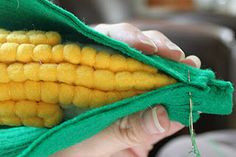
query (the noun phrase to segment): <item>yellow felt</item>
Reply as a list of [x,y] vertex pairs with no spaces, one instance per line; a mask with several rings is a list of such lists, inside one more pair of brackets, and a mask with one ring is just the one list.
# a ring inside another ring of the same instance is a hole
[[61,37],[59,33],[51,31],[47,32],[35,30],[25,31],[6,31],[8,30],[1,29],[0,34],[0,44],[1,42],[18,43],[25,43],[40,44],[44,44],[55,45],[61,42]]
[[72,64],[66,63],[62,63],[58,65],[57,68],[57,77],[58,81],[70,84],[74,83],[76,78],[76,66]]
[[66,46],[65,44],[64,51],[64,59],[69,62],[75,64],[79,64],[80,62],[81,56],[80,47],[76,44],[67,44]]
[[94,86],[92,86],[96,89],[99,89],[105,91],[110,91],[114,90],[114,86],[115,86],[114,84],[115,76],[113,72],[106,70],[98,70],[94,71],[94,76],[93,74],[94,80],[93,79],[94,83]]
[[7,69],[8,75],[10,80],[18,82],[23,82],[27,79],[26,78],[24,74],[24,69],[23,64],[19,63],[15,63],[10,65],[9,65]]
[[14,126],[23,125],[41,127],[51,127],[57,124],[61,121],[63,116],[61,108],[68,108],[74,105],[81,108],[93,108],[98,107],[115,102],[119,100],[134,96],[142,93],[177,82],[174,79],[160,72],[156,69],[150,66],[128,57],[119,54],[98,50],[89,46],[81,46],[75,43],[61,44],[61,38],[59,34],[55,32],[47,32],[34,30],[30,31],[9,31],[0,29],[0,120],[0,124]]
[[39,73],[39,80],[50,81],[57,81],[57,64],[43,64],[40,66]]
[[78,85],[84,86],[90,88],[94,87],[94,75],[93,77],[94,72],[93,68],[92,68],[88,66],[79,66],[76,71],[76,75],[75,84]]
[[108,69],[110,65],[111,55],[109,53],[101,51],[102,52],[99,52],[97,53],[94,67],[96,67],[100,69]]
[[134,79],[132,75],[132,73],[128,72],[118,72],[117,74],[116,72],[115,79],[115,89],[118,90],[128,90],[133,88],[134,84]]
[[69,106],[73,103],[74,93],[75,93],[74,91],[74,87],[69,85],[64,84],[60,84],[59,87],[59,101],[61,105],[65,108]]
[[8,76],[7,67],[7,65],[2,63],[0,63],[0,74],[1,78],[0,76],[0,82],[5,83],[9,82],[10,80]]
[[36,63],[30,63],[25,65],[24,66],[24,73],[27,79],[28,78],[29,80],[38,81],[39,79],[39,74],[40,64]]
[[34,48],[32,56],[33,60],[41,63],[45,63],[50,62],[52,56],[51,51],[52,51],[52,47],[49,45],[41,44],[39,45],[38,45]]
[[3,43],[5,44],[0,44],[0,62],[11,62],[16,60],[16,53],[17,47],[20,45],[16,43]]
[[64,46],[59,44],[60,45],[57,45],[52,48],[52,53],[51,51],[52,55],[51,62],[53,62],[57,63],[62,62],[64,58],[63,57]]
[[58,92],[59,94],[58,84],[53,82],[44,82],[46,83],[41,83],[41,98],[43,102],[50,103],[58,103]]
[[82,47],[81,56],[81,64],[84,65],[93,66],[95,64],[96,50],[92,48],[88,47],[84,47],[83,49]]
[[58,104],[52,104],[41,102],[31,101],[21,100],[19,101],[1,101],[0,104],[0,124],[15,126],[22,125],[40,127],[50,127],[54,126],[59,123],[62,119],[62,112]]
[[24,84],[24,87],[26,98],[30,100],[39,101],[41,100],[41,87],[39,82],[30,81],[26,81]]
[[33,51],[35,47],[33,44],[20,44],[18,47],[16,54],[16,60],[21,61],[19,62],[23,62],[25,63],[30,62],[32,57]]

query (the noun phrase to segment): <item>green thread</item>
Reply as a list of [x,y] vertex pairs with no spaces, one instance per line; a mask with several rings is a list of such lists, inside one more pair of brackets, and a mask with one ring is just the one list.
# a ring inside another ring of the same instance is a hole
[[[191,149],[190,153],[194,153],[196,156],[197,157],[201,157],[201,155],[196,142],[196,136],[193,125],[193,107],[192,94],[191,92],[187,93],[189,94],[189,106],[190,110],[189,117],[189,132],[190,132],[192,147],[192,151]],[[190,82],[191,80],[190,75],[190,71],[188,71],[188,81]]]

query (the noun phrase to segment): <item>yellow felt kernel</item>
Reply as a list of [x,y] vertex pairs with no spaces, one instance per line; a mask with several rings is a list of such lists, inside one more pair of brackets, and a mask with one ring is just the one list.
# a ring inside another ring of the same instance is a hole
[[66,83],[71,84],[75,82],[76,74],[76,66],[72,64],[66,63],[62,63],[58,65],[57,68],[57,77],[58,81]]
[[67,61],[74,64],[78,64],[80,63],[81,55],[80,49],[79,45],[75,44],[67,44],[64,46],[64,50],[63,53],[65,61]]
[[175,82],[177,81],[172,78],[164,74],[158,73],[160,74],[156,74],[155,77],[155,87],[157,88],[165,86],[170,84],[177,83]]
[[116,72],[115,79],[115,89],[118,90],[128,90],[133,88],[134,84],[134,80],[133,75],[129,72],[118,72],[117,74]]
[[33,44],[20,44],[18,47],[16,55],[16,60],[22,62],[26,63],[32,61],[32,57],[33,51],[35,47]]
[[10,80],[18,82],[22,82],[26,80],[26,76],[24,74],[24,68],[23,64],[19,63],[12,63],[14,64],[10,64],[7,69],[8,75]]
[[36,34],[33,33],[29,35],[30,44],[31,43],[37,45],[38,44],[43,44],[41,43],[46,44],[47,44],[47,39],[46,35],[42,32],[43,33],[34,33]]
[[111,91],[113,92],[107,92],[107,101],[106,99],[107,104],[110,104],[115,102],[121,99],[121,96],[119,92]]
[[24,67],[24,75],[25,75],[27,79],[35,81],[38,81],[39,79],[40,64],[38,63],[28,63],[30,64],[25,64]]
[[44,119],[44,126],[47,127],[52,127],[59,123],[62,119],[62,112],[60,108],[57,104],[51,104],[40,102],[39,101],[38,110],[38,116],[43,119]]
[[58,101],[58,95],[59,93],[58,84],[53,82],[41,82],[41,100],[47,103],[57,103]]
[[92,68],[88,66],[85,66],[81,65],[83,66],[78,66],[77,70],[76,71],[76,75],[75,84],[77,85],[84,86],[90,88],[92,88],[94,85],[94,75],[93,77],[94,72],[93,68]]
[[28,81],[27,80],[24,84],[24,88],[26,97],[28,100],[40,101],[41,99],[41,89],[40,82]]
[[135,82],[134,84],[134,88],[138,90],[149,90],[154,88],[155,82],[155,76],[154,78],[153,74],[141,71],[139,72],[134,72],[133,75],[133,81]]
[[23,125],[27,126],[36,127],[44,127],[45,126],[44,123],[43,119],[38,117],[28,117],[30,118],[26,117],[28,118],[22,118],[22,121]]
[[111,55],[110,60],[110,69],[114,72],[122,71],[126,69],[127,69],[127,61],[125,57],[121,55],[117,54],[113,54],[115,55]]
[[44,34],[45,32],[41,30],[30,30],[25,33],[30,36],[30,35],[39,34]]
[[59,101],[62,107],[66,108],[67,107],[71,105],[73,100],[75,91],[74,90],[74,86],[64,84],[60,84],[59,87]]
[[52,47],[49,45],[43,44],[39,44],[41,45],[37,45],[34,49],[32,57],[34,61],[38,62],[42,62],[45,63],[50,62],[52,56],[51,51],[52,51]]
[[12,117],[2,117],[1,120],[4,125],[14,126],[18,126],[22,125],[21,120],[20,118],[15,116],[10,116]]
[[5,83],[9,82],[9,79],[7,69],[7,65],[2,63],[0,63],[0,83]]
[[18,101],[20,102],[16,102],[15,107],[15,114],[19,117],[23,118],[30,117],[36,117],[37,115],[37,103],[33,101]]
[[0,43],[4,43],[7,42],[7,39],[6,39],[8,35],[9,34],[0,34]]
[[42,102],[39,102],[38,105],[37,109],[38,111],[38,116],[41,118],[46,118],[51,116],[57,111],[60,109],[59,105],[55,104],[46,103]]
[[24,34],[24,32],[21,33],[23,34],[17,33],[13,33],[13,32],[7,36],[7,42],[17,43],[21,44],[22,43],[29,43],[29,37],[28,36]]
[[61,37],[59,33],[51,31],[47,32],[45,34],[47,38],[47,43],[51,45],[55,45],[61,42]]
[[61,110],[57,110],[53,115],[48,118],[46,118],[44,119],[44,123],[45,127],[51,128],[52,127],[61,122],[63,115],[62,116],[62,111]]
[[94,66],[99,69],[109,69],[109,67],[111,59],[111,55],[109,53],[101,51],[102,52],[98,52],[95,59],[95,64]]
[[96,54],[96,50],[90,47],[83,47],[81,51],[81,61],[80,61],[82,65],[94,66]]
[[41,66],[40,64],[39,75],[39,79],[45,81],[57,81],[57,64],[42,64]]
[[121,99],[123,99],[131,97],[136,95],[138,94],[134,91],[124,91],[120,92]]
[[7,29],[0,28],[0,34],[9,34],[11,32],[6,30]]
[[84,108],[89,106],[90,105],[90,101],[92,101],[91,95],[93,91],[91,89],[83,87],[79,87],[79,86],[75,88],[75,93],[73,101],[73,105],[74,104],[79,107]]
[[98,89],[106,91],[112,91],[114,88],[114,83],[115,77],[113,72],[106,70],[95,70],[94,73],[94,88],[97,89]]
[[26,31],[23,31],[19,30],[17,31],[13,31],[10,33],[9,34],[22,35],[26,33]]
[[9,84],[0,83],[0,101],[10,100],[11,98],[10,92],[9,89]]
[[24,84],[16,82],[11,82],[7,85],[9,85],[9,92],[11,96],[12,101],[13,100],[21,100],[25,99],[26,95],[25,97],[24,88]]
[[64,45],[59,45],[61,44],[54,46],[53,45],[51,56],[52,54],[51,62],[56,63],[62,62],[64,58],[63,57]]
[[136,60],[131,58],[127,58],[127,70],[132,72],[137,71],[138,71],[143,68],[142,63]]
[[1,101],[0,104],[0,117],[8,117],[15,116],[14,109],[15,111],[14,107],[15,109],[15,105],[14,101]]
[[1,45],[0,50],[0,62],[12,62],[16,60],[16,57],[17,47],[20,45],[16,43],[5,43]]
[[93,108],[102,106],[106,104],[107,104],[107,97],[106,93],[98,90],[93,90],[91,93],[90,97],[91,96],[90,100],[91,99],[89,106],[89,107]]
[[145,64],[144,63],[142,67],[143,71],[146,71],[152,73],[157,73],[158,70],[155,68]]

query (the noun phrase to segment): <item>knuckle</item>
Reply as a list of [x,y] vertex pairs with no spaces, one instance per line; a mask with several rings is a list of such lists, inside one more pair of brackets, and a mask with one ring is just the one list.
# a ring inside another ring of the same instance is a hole
[[108,24],[99,24],[97,25],[93,28],[98,29],[105,28],[107,25]]
[[155,30],[147,30],[149,31],[145,31],[144,33],[151,36],[159,36],[167,38],[164,34],[159,31]]
[[120,23],[113,26],[117,27],[116,26],[121,29],[126,30],[140,31],[138,28],[133,25],[129,23]]
[[122,118],[121,119],[117,121],[116,126],[114,129],[114,133],[117,138],[120,142],[125,144],[129,146],[134,145],[140,144],[144,141],[145,137],[143,134],[143,130],[140,130],[138,126],[139,124],[133,120],[133,116],[130,116]]
[[128,23],[121,23],[117,25],[120,25],[120,27],[134,27],[134,26]]

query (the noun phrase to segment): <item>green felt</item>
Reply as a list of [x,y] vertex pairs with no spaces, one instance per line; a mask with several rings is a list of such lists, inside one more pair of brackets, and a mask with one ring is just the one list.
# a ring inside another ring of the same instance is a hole
[[[88,111],[51,129],[25,127],[5,128],[0,129],[0,157],[6,157],[16,156],[23,157],[28,156],[33,157],[42,156],[48,156],[55,152],[80,142],[96,134],[107,127],[120,118],[145,109],[156,104],[163,104],[167,109],[170,119],[180,122],[187,126],[189,114],[189,99],[188,92],[192,92],[193,105],[193,120],[196,121],[199,117],[199,111],[203,113],[226,115],[232,113],[232,98],[233,88],[230,82],[215,80],[215,76],[213,72],[209,70],[201,70],[179,63],[174,62],[157,56],[147,56],[123,43],[112,39],[92,30],[84,24],[72,14],[54,5],[46,0],[0,0],[0,26],[8,29],[15,30],[29,29],[52,30],[60,32],[63,36],[64,41],[76,41],[82,43],[97,44],[101,44],[111,48],[121,53],[151,65],[163,71],[178,80],[178,83],[137,96],[120,101],[112,104]],[[188,72],[190,72],[192,82],[188,82]]]

